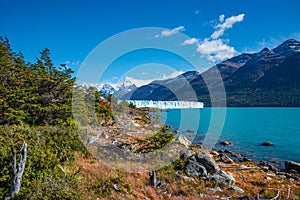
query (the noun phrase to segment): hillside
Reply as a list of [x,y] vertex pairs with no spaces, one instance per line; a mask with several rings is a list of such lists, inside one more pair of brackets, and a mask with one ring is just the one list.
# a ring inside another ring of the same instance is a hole
[[211,101],[205,80],[214,83],[216,76],[216,69],[218,70],[223,80],[226,92],[228,106],[289,106],[291,107],[300,106],[300,75],[300,43],[292,39],[286,41],[277,47],[271,50],[266,48],[257,53],[251,54],[242,54],[222,62],[212,67],[202,74],[195,71],[187,72],[175,78],[162,81],[155,81],[147,85],[141,87],[130,93],[126,94],[123,98],[138,99],[167,100],[175,100],[177,99],[173,91],[178,94],[185,100],[191,100],[188,88],[189,84],[193,88],[199,101],[203,101],[206,106],[211,106]]

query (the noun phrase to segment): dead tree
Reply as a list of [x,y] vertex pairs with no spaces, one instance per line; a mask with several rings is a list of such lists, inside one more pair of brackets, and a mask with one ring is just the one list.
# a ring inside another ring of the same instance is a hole
[[156,173],[155,171],[151,171],[149,172],[150,180],[150,186],[156,187],[157,186],[157,182]]
[[156,176],[156,172],[155,171],[151,171],[149,172],[150,180],[150,186],[154,187],[155,188],[159,188],[164,185],[164,182],[158,180]]
[[11,182],[10,191],[8,195],[5,199],[5,200],[9,200],[13,198],[14,198],[15,195],[19,193],[21,185],[21,183],[22,175],[23,175],[26,163],[27,151],[27,146],[26,142],[24,142],[20,151],[20,160],[17,166],[16,153],[13,147],[11,149],[13,155],[13,159],[12,168],[13,171],[11,175]]

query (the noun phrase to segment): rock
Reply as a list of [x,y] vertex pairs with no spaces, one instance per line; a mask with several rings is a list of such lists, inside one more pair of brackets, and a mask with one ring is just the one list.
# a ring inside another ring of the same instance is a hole
[[175,133],[179,133],[180,131],[179,130],[175,130]]
[[194,133],[194,131],[189,129],[185,132],[192,133]]
[[192,181],[193,179],[193,178],[179,174],[177,171],[176,174],[174,174],[175,177],[185,180]]
[[268,181],[272,180],[272,178],[267,176],[267,177],[264,178]]
[[237,158],[242,158],[242,155],[241,154],[233,153],[231,154],[230,155]]
[[270,170],[274,172],[278,172],[279,170],[277,167],[272,164],[270,164],[268,165],[269,169]]
[[193,143],[185,136],[181,134],[181,135],[178,136],[177,141],[181,144],[182,144],[187,148]]
[[223,191],[220,187],[216,187],[214,188],[206,188],[207,191],[218,192],[222,192]]
[[231,155],[235,153],[227,149],[226,150],[225,148],[224,153],[232,154]]
[[134,151],[137,145],[138,144],[133,144],[135,145],[131,145],[129,149],[130,151]]
[[235,191],[240,193],[244,193],[244,190],[236,186],[231,186],[231,189]]
[[213,180],[217,182],[222,185],[229,187],[233,186],[233,185],[235,182],[235,180],[233,176],[232,175],[221,170],[217,172],[209,177],[210,180]]
[[230,157],[225,154],[221,154],[223,153],[219,154],[219,161],[224,163],[231,164],[229,163],[234,163],[234,162]]
[[119,186],[118,188],[118,184],[114,184],[113,186],[116,191],[120,191]]
[[181,151],[180,152],[180,158],[184,160],[186,160],[192,156],[196,154],[195,152],[190,150],[185,149]]
[[199,154],[195,154],[197,155],[193,156],[199,164],[203,165],[207,171],[209,173],[213,173],[221,169],[219,167],[217,164],[210,155],[210,154],[205,153],[201,153]]
[[192,178],[199,177],[205,177],[207,176],[207,172],[206,168],[202,165],[194,161],[190,160],[185,167],[184,172],[190,177],[194,177]]
[[223,141],[219,143],[222,145],[230,145],[234,144],[230,141]]
[[300,163],[295,162],[291,161],[286,161],[285,164],[285,169],[288,171],[294,170],[298,172],[300,172]]
[[274,172],[278,172],[280,170],[272,164],[269,163],[264,161],[262,161],[258,163],[258,167],[259,166],[263,169],[265,169],[265,171],[269,171],[269,170]]
[[217,151],[211,150],[210,153],[212,155],[219,156],[219,153]]
[[241,196],[243,197],[238,197],[237,200],[257,200],[257,198],[249,196]]
[[273,146],[274,144],[270,142],[264,142],[260,145],[265,146]]
[[107,139],[109,139],[109,136],[104,132],[102,132],[100,136],[101,137]]
[[239,162],[251,162],[251,160],[245,157],[244,157],[240,159],[239,158]]
[[159,188],[163,186],[164,184],[165,186],[165,183],[161,181],[158,181],[156,187],[157,188]]

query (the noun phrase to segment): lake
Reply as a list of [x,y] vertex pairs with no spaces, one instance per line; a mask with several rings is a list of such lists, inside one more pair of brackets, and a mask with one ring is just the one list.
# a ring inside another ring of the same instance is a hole
[[[284,167],[284,161],[289,160],[300,162],[300,108],[205,108],[201,109],[181,109],[167,110],[167,112],[162,112],[162,119],[165,124],[173,126],[175,131],[177,129],[184,132],[189,129],[195,131],[196,136],[193,143],[203,143],[206,136],[210,136],[210,139],[216,140],[216,145],[212,146],[213,149],[228,149],[236,153],[245,154],[247,158],[257,161],[261,160],[270,161],[281,167]],[[231,141],[234,145],[223,146],[218,143],[221,141]],[[272,142],[275,146],[261,146],[262,143],[267,141]],[[208,133],[209,128],[210,132]]]

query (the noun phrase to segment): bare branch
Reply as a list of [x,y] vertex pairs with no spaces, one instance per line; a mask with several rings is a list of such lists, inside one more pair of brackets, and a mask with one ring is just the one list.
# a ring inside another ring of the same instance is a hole
[[288,186],[288,194],[286,198],[286,200],[288,200],[290,196],[290,191],[291,193],[290,188],[292,187]]

